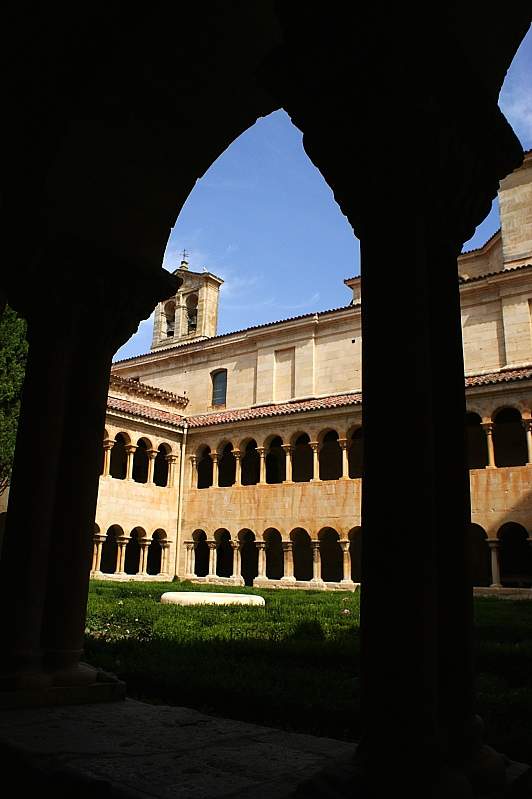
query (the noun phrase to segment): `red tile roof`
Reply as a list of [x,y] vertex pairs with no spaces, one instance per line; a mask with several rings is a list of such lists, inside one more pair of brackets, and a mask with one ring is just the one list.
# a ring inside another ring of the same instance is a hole
[[532,367],[516,369],[510,369],[495,373],[466,377],[466,387],[473,386],[495,384],[505,382],[510,382],[519,380],[530,379],[532,378]]
[[532,264],[523,264],[518,266],[512,267],[494,272],[487,273],[477,276],[467,278],[460,276],[458,281],[462,284],[478,281],[495,276],[516,272],[516,271],[530,269],[532,266]]
[[114,397],[108,397],[107,402],[107,408],[112,411],[114,410],[124,412],[131,415],[147,419],[151,421],[160,422],[176,427],[182,426],[185,420],[184,416],[178,414],[165,411],[123,399],[119,399]]
[[187,397],[181,396],[163,389],[143,383],[133,378],[128,378],[113,374],[110,375],[110,387],[115,387],[120,390],[139,396],[144,397],[148,396],[157,399],[161,399],[170,404],[174,404],[184,408],[188,404],[189,400]]

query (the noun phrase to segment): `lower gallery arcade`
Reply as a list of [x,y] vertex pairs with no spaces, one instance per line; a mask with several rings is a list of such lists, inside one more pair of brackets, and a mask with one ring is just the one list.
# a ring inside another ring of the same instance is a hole
[[[175,576],[192,581],[233,585],[354,590],[360,582],[361,540],[362,434],[359,393],[330,399],[333,406],[318,411],[301,402],[286,418],[262,408],[230,413],[230,424],[217,415],[215,424],[209,424],[207,416],[191,417],[164,431],[151,418],[126,418],[110,408],[105,434],[91,576],[102,579],[171,579]],[[473,586],[532,587],[532,443],[530,391],[520,375],[515,381],[469,391],[465,431],[470,474],[472,521],[469,531]],[[407,416],[404,429],[390,424],[390,452],[385,454],[393,481],[394,463],[408,439]],[[383,484],[383,546],[394,527]]]

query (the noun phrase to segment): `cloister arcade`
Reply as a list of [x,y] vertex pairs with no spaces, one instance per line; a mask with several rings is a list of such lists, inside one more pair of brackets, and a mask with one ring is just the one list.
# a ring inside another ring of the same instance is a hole
[[152,484],[161,487],[173,487],[175,480],[175,465],[177,461],[177,456],[173,451],[171,445],[166,442],[161,443],[155,448],[151,440],[145,436],[138,437],[136,441],[130,433],[122,431],[111,438],[106,429],[103,444],[103,455],[100,476],[123,480],[132,480],[138,483]]
[[167,578],[169,573],[168,555],[171,542],[168,538],[165,530],[157,529],[150,535],[143,527],[136,527],[127,534],[120,525],[114,524],[109,527],[105,533],[100,532],[100,528],[96,525],[95,527],[91,576],[101,578],[106,576],[111,577],[147,577],[154,576]]
[[[333,428],[326,428],[313,435],[301,430],[283,437],[277,433],[270,433],[258,444],[258,437],[248,436],[231,441],[225,436],[220,442],[201,443],[190,457],[190,488],[224,487],[322,480],[354,479],[362,477],[363,431],[359,423],[343,432]],[[485,417],[473,410],[467,412],[465,426],[469,469],[527,465],[532,463],[532,419],[515,407],[504,406],[496,409],[491,416]]]

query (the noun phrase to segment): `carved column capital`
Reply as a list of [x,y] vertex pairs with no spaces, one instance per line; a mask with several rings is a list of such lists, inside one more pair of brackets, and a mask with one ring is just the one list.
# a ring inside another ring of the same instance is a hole
[[344,450],[347,448],[348,443],[348,439],[346,438],[338,438],[338,443],[340,447]]
[[294,448],[294,446],[290,444],[282,444],[281,447],[286,454],[290,454],[293,452]]
[[217,544],[216,541],[214,541],[210,540],[212,541],[207,541],[207,546],[208,544],[209,549],[214,550],[217,548]]
[[134,444],[133,443],[129,443],[124,445],[124,450],[125,448],[126,453],[131,454],[129,453],[134,454],[136,451],[138,447]]
[[105,438],[103,441],[103,448],[106,450],[111,450],[112,448],[115,444],[116,443],[114,439],[109,438]]
[[283,541],[282,543],[282,547],[283,551],[290,552],[293,550],[293,542],[291,541]]
[[340,539],[339,542],[341,548],[344,553],[349,551],[350,544],[350,540]]
[[490,421],[491,422],[482,422],[481,425],[485,432],[487,436],[492,436],[493,432],[494,423]]

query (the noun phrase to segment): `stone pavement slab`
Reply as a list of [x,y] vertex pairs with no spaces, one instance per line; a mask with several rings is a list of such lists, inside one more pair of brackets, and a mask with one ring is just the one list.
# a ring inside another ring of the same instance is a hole
[[291,796],[296,787],[337,757],[355,752],[355,745],[337,740],[281,731],[253,724],[208,716],[192,709],[146,704],[129,699],[122,702],[76,706],[14,709],[0,711],[0,751],[5,762],[15,764],[21,787],[26,776],[34,785],[63,784],[77,796],[120,797],[138,799],[143,797],[201,799],[228,797],[232,799],[280,799]]

